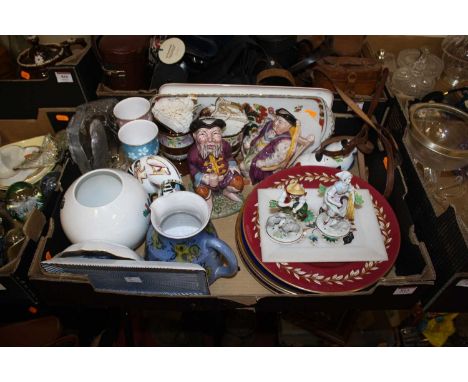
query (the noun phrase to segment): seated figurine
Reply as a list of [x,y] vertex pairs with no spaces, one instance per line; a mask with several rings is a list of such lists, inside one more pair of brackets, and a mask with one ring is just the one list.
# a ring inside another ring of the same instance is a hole
[[354,220],[354,188],[351,184],[352,174],[347,171],[341,171],[335,175],[340,179],[330,187],[327,188],[324,195],[321,211],[317,219],[317,226],[324,234],[335,237],[345,236],[350,231],[351,227],[350,221]]
[[290,213],[298,219],[302,221],[307,217],[308,206],[306,202],[306,192],[304,188],[301,184],[296,181],[293,181],[287,185],[280,195],[278,199],[277,204],[284,213]]
[[273,173],[288,166],[298,146],[307,146],[314,142],[314,136],[312,135],[306,138],[300,136],[301,129],[300,123],[290,112],[283,108],[281,108],[275,111],[273,118],[268,118],[261,128],[253,134],[244,138],[242,149],[244,158],[240,166],[244,176],[249,176],[253,184],[257,183]]
[[195,141],[188,153],[188,164],[190,173],[193,180],[194,188],[195,192],[204,198],[212,206],[212,191],[221,191],[223,195],[232,200],[238,202],[242,201],[238,195],[243,189],[244,183],[236,162],[232,155],[231,147],[228,142],[222,139],[221,130],[225,125],[224,121],[220,119],[210,118],[199,118],[192,122],[190,128]]

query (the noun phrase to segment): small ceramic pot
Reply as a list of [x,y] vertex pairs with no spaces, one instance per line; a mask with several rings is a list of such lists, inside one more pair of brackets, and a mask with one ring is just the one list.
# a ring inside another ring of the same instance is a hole
[[122,148],[125,155],[132,161],[139,159],[144,156],[157,154],[159,148],[158,135],[158,129],[155,123],[148,121],[140,120],[136,120],[127,123],[120,128],[118,135],[119,140],[122,144]]
[[140,97],[131,97],[123,100],[117,103],[113,109],[113,113],[116,119],[116,122],[119,128],[125,124],[131,121],[138,120],[145,120],[152,121],[151,104],[147,99]]
[[239,133],[227,136],[223,135],[223,139],[227,141],[230,145],[232,149],[232,154],[235,158],[239,152],[240,151],[243,139],[243,133],[242,129]]
[[184,175],[188,174],[188,168],[186,162],[188,152],[194,141],[192,133],[177,133],[172,130],[162,123],[157,120],[155,121],[160,131],[159,138],[162,153],[175,164],[179,171]]
[[156,199],[151,205],[151,219],[152,225],[149,229],[146,236],[146,259],[153,261],[173,261],[194,263],[203,266],[207,272],[207,277],[210,284],[220,277],[229,277],[234,275],[238,268],[237,258],[231,248],[223,241],[218,238],[214,229],[210,222],[210,208],[203,198],[196,194],[186,191],[175,192]]
[[149,223],[150,216],[148,196],[140,183],[131,175],[119,170],[109,169],[99,169],[87,173],[75,180],[65,193],[60,214],[61,224],[65,234],[72,243],[84,242],[92,240],[103,241],[123,245],[133,249],[140,245],[144,239]]
[[153,155],[149,156],[145,156],[137,160],[133,163],[128,171],[141,183],[147,193],[151,195],[157,193],[162,194],[164,186],[169,184],[172,182],[180,186],[175,190],[181,190],[182,178],[176,167],[167,159],[160,156]]

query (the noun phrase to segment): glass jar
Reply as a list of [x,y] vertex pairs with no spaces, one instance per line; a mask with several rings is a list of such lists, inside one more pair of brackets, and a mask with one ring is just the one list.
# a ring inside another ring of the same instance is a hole
[[462,83],[468,81],[468,36],[448,36],[443,40],[442,45],[443,56],[442,57],[445,67],[445,72],[444,80],[453,88],[464,85]]

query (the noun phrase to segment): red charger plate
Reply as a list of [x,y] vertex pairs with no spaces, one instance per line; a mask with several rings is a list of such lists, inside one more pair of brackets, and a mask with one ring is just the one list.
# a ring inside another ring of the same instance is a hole
[[[343,293],[357,291],[368,287],[375,283],[391,269],[397,257],[400,246],[400,229],[395,214],[387,201],[376,189],[360,178],[353,176],[351,183],[358,189],[368,189],[371,195],[389,260],[380,262],[374,261],[316,263],[266,263],[262,262],[260,243],[260,234],[258,224],[258,189],[283,187],[292,180],[299,180],[305,188],[318,188],[320,184],[330,185],[339,179],[334,175],[341,170],[318,166],[296,166],[281,171],[270,176],[258,184],[252,191],[247,198],[243,209],[241,230],[245,243],[240,243],[245,249],[243,256],[251,256],[254,261],[260,269],[251,269],[257,277],[259,272],[270,276],[274,286],[274,279],[280,284],[285,284],[304,292],[327,293]],[[285,292],[294,293],[292,289],[280,288]],[[247,265],[251,268],[254,266],[252,261],[246,261]],[[238,241],[242,239],[238,237]]]

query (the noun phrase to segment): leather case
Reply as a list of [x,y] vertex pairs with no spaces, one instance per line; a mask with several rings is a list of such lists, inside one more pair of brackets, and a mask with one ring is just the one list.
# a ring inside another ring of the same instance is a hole
[[137,90],[147,88],[146,68],[149,44],[149,36],[102,36],[98,42],[98,54],[104,74],[104,81],[105,85],[114,90]]
[[356,57],[338,57],[330,56],[319,59],[312,70],[312,75],[315,87],[325,88],[333,91],[334,87],[328,78],[331,78],[336,85],[348,94],[352,96],[357,95],[372,95],[375,91],[382,73],[382,66],[375,59]]

